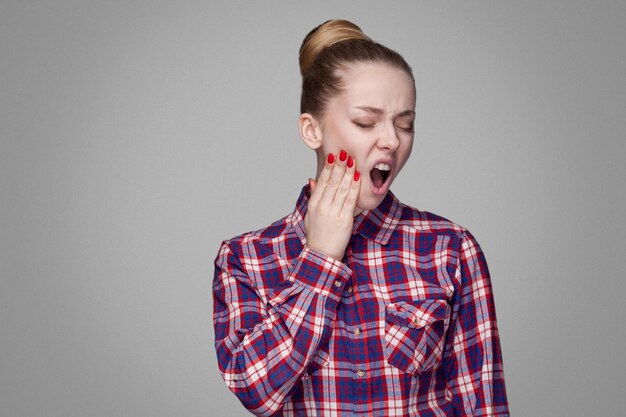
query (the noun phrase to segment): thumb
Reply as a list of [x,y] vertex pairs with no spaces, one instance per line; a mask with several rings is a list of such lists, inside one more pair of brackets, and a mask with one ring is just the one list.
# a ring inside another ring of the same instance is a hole
[[316,181],[314,179],[310,178],[309,179],[309,185],[311,189],[311,192],[313,192],[316,186]]

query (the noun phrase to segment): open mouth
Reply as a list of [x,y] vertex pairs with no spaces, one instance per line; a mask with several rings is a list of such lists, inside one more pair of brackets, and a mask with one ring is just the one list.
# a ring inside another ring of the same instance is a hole
[[383,163],[377,163],[374,167],[370,172],[370,176],[372,183],[376,189],[380,189],[387,181],[390,175],[391,170],[391,166],[387,164]]

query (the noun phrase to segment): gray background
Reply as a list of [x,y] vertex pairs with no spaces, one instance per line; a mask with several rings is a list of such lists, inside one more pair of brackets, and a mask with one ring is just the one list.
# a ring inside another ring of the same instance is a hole
[[284,2],[26,1],[0,2],[0,183],[1,187],[0,412],[2,416],[186,416],[247,415],[219,377],[213,348],[211,289],[214,258],[221,240],[265,225],[291,211],[301,187],[315,171],[315,154],[303,145],[297,132],[300,82],[296,55],[302,39],[312,27],[334,16],[352,19],[371,37],[401,52],[414,68],[418,92],[416,138],[412,157],[392,189],[405,203],[443,215],[471,229],[487,255],[494,287],[511,412],[516,416],[619,416],[626,409],[624,343],[625,243],[626,1],[322,2]]

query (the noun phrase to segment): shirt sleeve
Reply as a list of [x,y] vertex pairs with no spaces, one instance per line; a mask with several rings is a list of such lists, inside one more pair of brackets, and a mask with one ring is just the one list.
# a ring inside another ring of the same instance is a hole
[[458,266],[456,270],[455,279],[460,289],[454,305],[444,356],[444,364],[447,381],[446,393],[452,401],[456,416],[504,417],[509,416],[500,345],[492,286],[485,257],[478,243],[470,232],[466,230],[462,237]]
[[241,260],[224,241],[215,260],[215,271],[213,283],[215,342],[220,373],[229,388],[249,411],[259,416],[272,415],[281,409],[291,392],[310,364],[318,348],[328,341],[339,301],[345,285],[352,273],[351,269],[345,264],[305,246],[283,281],[264,298],[260,296],[243,265],[254,265],[255,274],[271,273],[276,274],[276,270],[262,272],[262,260]]

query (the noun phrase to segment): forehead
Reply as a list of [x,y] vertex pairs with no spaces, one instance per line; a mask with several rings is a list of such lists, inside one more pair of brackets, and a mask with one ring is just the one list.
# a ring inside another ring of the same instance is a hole
[[380,108],[386,111],[396,111],[413,110],[415,106],[415,93],[413,80],[403,70],[377,63],[360,63],[351,66],[342,71],[341,77],[342,81],[342,92],[337,98],[337,104],[352,106],[368,106]]

